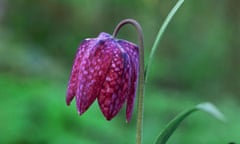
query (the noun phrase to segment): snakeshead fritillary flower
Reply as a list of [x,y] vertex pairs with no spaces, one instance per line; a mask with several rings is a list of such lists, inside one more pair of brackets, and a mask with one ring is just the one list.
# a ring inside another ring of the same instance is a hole
[[106,33],[100,33],[97,38],[86,39],[81,43],[76,55],[73,66],[68,86],[67,93],[66,102],[69,106],[74,97],[76,97],[76,103],[78,111],[80,115],[84,113],[94,101],[96,98],[98,101],[98,103],[103,114],[107,120],[111,120],[119,111],[123,105],[126,100],[126,118],[128,122],[131,117],[133,109],[134,101],[136,93],[137,82],[139,71],[139,56],[138,47],[134,44],[130,42],[113,38],[112,36]]

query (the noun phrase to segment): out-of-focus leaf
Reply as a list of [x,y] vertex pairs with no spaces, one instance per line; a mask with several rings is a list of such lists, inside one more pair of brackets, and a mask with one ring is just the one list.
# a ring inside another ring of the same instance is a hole
[[172,121],[170,121],[157,138],[155,142],[155,144],[165,144],[170,137],[182,121],[188,116],[194,112],[201,110],[202,111],[206,112],[210,114],[214,117],[222,121],[225,121],[224,115],[212,104],[208,102],[204,103],[202,103],[181,113],[175,117]]

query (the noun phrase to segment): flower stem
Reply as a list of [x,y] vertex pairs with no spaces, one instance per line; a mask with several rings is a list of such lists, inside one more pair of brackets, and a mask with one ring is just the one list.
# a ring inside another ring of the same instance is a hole
[[178,0],[178,2],[176,4],[171,10],[161,26],[156,38],[151,50],[149,57],[148,62],[145,69],[145,81],[147,81],[147,79],[149,67],[152,61],[153,57],[154,54],[161,40],[163,34],[168,25],[172,18],[183,3],[185,1],[183,0]]
[[140,47],[139,53],[140,57],[139,62],[140,60],[140,70],[139,74],[138,91],[138,108],[137,106],[138,111],[137,120],[137,124],[136,129],[137,127],[136,138],[136,144],[142,144],[143,123],[143,119],[144,101],[143,103],[144,95],[145,82],[144,69],[144,49],[143,38],[143,34],[142,29],[139,23],[136,21],[132,19],[124,19],[126,20],[122,20],[116,27],[113,33],[113,37],[117,37],[116,36],[121,27],[126,24],[130,24],[134,26],[136,29],[138,33],[139,49]]

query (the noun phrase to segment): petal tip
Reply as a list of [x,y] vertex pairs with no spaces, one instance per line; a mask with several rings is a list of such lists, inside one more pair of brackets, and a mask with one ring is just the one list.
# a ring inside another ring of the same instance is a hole
[[66,98],[66,103],[68,107],[71,103],[72,99],[72,98],[68,96]]
[[83,111],[78,109],[78,114],[81,116],[84,112]]
[[66,100],[66,105],[69,106],[70,106],[71,102],[67,102]]
[[129,123],[131,119],[131,115],[127,115],[126,119],[126,123]]
[[106,117],[105,115],[105,117],[107,121],[111,121],[113,117],[112,116],[108,116]]

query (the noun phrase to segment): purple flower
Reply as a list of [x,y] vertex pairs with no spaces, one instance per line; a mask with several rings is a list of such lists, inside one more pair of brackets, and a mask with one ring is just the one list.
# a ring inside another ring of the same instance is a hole
[[103,114],[107,120],[111,120],[115,116],[117,115],[126,100],[126,119],[128,122],[131,118],[136,92],[139,70],[139,54],[138,47],[134,44],[125,40],[121,40],[113,38],[112,36],[106,33],[100,33],[98,37],[96,38],[85,39],[80,45],[77,52],[74,62],[68,86],[67,93],[66,102],[69,106],[74,97],[76,97],[76,103],[78,112],[80,115],[84,113],[94,101],[96,98],[98,101],[98,103]]

